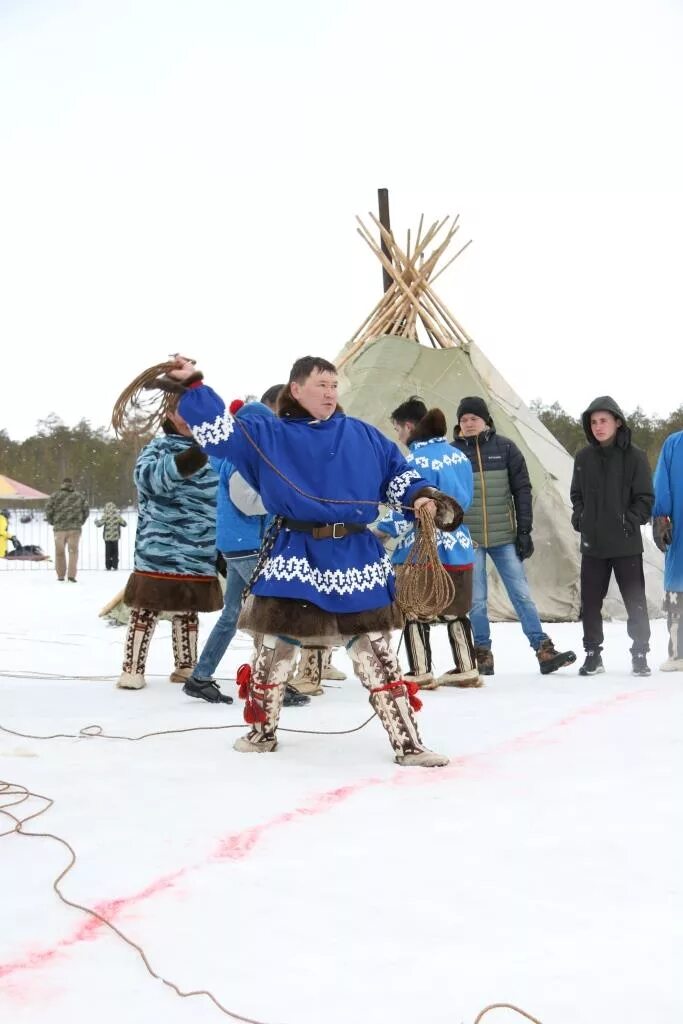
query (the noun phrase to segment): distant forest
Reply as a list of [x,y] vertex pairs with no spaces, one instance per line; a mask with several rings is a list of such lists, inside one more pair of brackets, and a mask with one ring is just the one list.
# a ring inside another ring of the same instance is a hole
[[[135,505],[136,498],[132,475],[138,452],[149,438],[141,434],[122,441],[111,437],[104,428],[93,428],[85,418],[73,427],[68,427],[54,414],[38,422],[36,433],[22,442],[12,441],[6,429],[0,429],[0,473],[49,494],[58,487],[65,476],[71,476],[93,508],[112,500],[120,507]],[[626,415],[633,432],[633,442],[646,451],[653,469],[664,440],[670,433],[683,430],[683,404],[665,419],[650,417],[639,408]],[[531,407],[548,429],[572,456],[586,443],[581,423],[566,412],[557,401],[548,406],[538,399],[531,403]]]

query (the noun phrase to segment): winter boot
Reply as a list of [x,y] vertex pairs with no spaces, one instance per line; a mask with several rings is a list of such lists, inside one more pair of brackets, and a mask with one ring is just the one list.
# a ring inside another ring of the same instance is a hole
[[413,712],[422,706],[416,695],[417,687],[416,683],[407,683],[400,679],[400,667],[387,639],[379,632],[354,637],[348,648],[356,674],[363,684],[370,692],[370,702],[386,731],[398,764],[405,766],[437,767],[448,764],[448,758],[425,748],[421,740]]
[[480,676],[494,676],[494,658],[491,649],[486,647],[476,646],[475,653],[478,671]]
[[417,685],[420,690],[436,690],[440,685],[431,672],[426,672],[421,674],[405,673],[403,678],[406,683],[413,683]]
[[[191,675],[183,685],[183,691],[186,695],[213,703],[223,703],[228,705],[233,703],[233,699],[230,695],[223,694],[214,678],[204,679],[200,679]],[[170,680],[174,681],[173,675]]]
[[646,677],[651,675],[651,670],[647,662],[646,653],[636,653],[632,654],[632,674],[635,676]]
[[116,688],[131,689],[140,689],[146,687],[146,681],[144,675],[136,673],[135,674],[124,671],[121,674],[116,684]]
[[300,694],[307,695],[319,695],[324,692],[321,684],[324,649],[320,648],[308,648],[302,647],[297,672],[290,682],[290,686]]
[[171,624],[172,630],[172,644],[175,667],[169,678],[169,682],[184,683],[191,677],[197,658],[198,616],[196,612],[186,612],[173,616]]
[[559,652],[555,649],[551,640],[547,638],[542,641],[537,650],[536,654],[540,667],[541,674],[545,675],[549,674],[566,665],[573,664],[576,660],[576,656],[573,651]]
[[121,676],[115,685],[119,688],[130,689],[142,689],[145,685],[144,675],[149,647],[154,631],[158,617],[158,612],[148,609],[132,608],[130,614],[124,649],[124,659]]
[[587,651],[584,663],[579,669],[579,675],[584,676],[592,676],[598,674],[604,673],[605,669],[602,660],[600,649],[596,649]]
[[294,707],[306,705],[310,703],[310,697],[300,693],[289,684],[286,684],[283,702],[283,707]]
[[664,603],[664,608],[667,613],[667,626],[669,634],[668,658],[660,667],[661,671],[668,672],[683,671],[683,593],[675,592],[667,592]]
[[459,687],[479,687],[483,685],[477,664],[477,658],[473,642],[471,625],[467,617],[461,617],[448,621],[447,626],[449,642],[455,667],[439,677],[437,681],[439,685]]
[[253,671],[249,665],[242,665],[236,674],[240,698],[245,699],[244,720],[253,727],[246,735],[236,740],[233,748],[240,752],[272,752],[278,747],[276,733],[287,680],[297,653],[296,645],[289,644],[277,637],[265,635],[256,654]]
[[332,649],[326,648],[323,655],[322,672],[321,679],[333,681],[341,681],[347,678],[344,672],[337,669],[331,662],[332,654]]
[[409,665],[409,672],[402,677],[408,682],[414,682],[422,689],[437,689],[439,684],[433,676],[432,667],[432,658],[430,638],[430,624],[408,619],[405,624],[404,631],[405,646]]

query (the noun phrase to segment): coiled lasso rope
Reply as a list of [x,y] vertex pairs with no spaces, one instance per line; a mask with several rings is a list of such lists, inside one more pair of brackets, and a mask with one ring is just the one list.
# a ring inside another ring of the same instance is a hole
[[452,603],[455,597],[455,585],[451,576],[440,561],[437,548],[438,540],[437,529],[432,515],[423,507],[415,511],[415,540],[403,566],[397,568],[396,602],[407,619],[431,621],[439,617]]

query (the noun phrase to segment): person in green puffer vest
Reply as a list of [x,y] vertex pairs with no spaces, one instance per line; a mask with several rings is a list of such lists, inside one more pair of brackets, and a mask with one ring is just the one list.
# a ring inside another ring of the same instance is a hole
[[546,675],[577,659],[574,651],[558,652],[549,636],[544,632],[530,590],[522,562],[535,552],[531,536],[533,523],[530,479],[524,457],[512,440],[498,435],[484,399],[478,396],[462,398],[457,411],[458,423],[454,432],[453,446],[469,456],[474,476],[474,498],[464,520],[476,545],[473,582],[473,602],[470,614],[478,666],[480,675],[494,675],[494,666],[487,606],[486,558],[491,556],[525,634],[538,659],[541,673]]
[[[71,478],[65,477],[60,488],[50,496],[45,511],[45,519],[53,527],[55,543],[55,564],[58,580],[62,582],[67,574],[69,581],[76,582],[76,576],[81,529],[89,514],[89,507],[84,496],[74,488]],[[68,546],[68,572],[65,550]]]

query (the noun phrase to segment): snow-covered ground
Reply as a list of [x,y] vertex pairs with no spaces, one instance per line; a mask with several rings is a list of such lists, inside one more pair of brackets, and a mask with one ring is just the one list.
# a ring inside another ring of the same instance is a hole
[[[68,897],[97,908],[144,947],[154,968],[186,989],[209,988],[229,1009],[272,1024],[470,1024],[485,1004],[514,1002],[546,1024],[678,1024],[683,1019],[680,784],[682,763],[683,676],[655,673],[648,680],[631,677],[624,624],[607,625],[606,675],[582,680],[574,668],[543,678],[517,624],[494,626],[497,673],[482,690],[426,693],[420,719],[425,739],[453,759],[446,770],[399,769],[376,719],[360,732],[334,737],[283,732],[277,754],[249,757],[231,751],[237,730],[164,735],[136,743],[104,739],[30,740],[0,732],[0,777],[55,799],[54,808],[26,828],[54,832],[71,842],[79,860],[62,885]],[[12,571],[0,575],[0,726],[31,734],[73,732],[91,723],[130,737],[161,729],[240,724],[241,705],[215,707],[187,698],[167,678],[171,662],[169,626],[163,622],[152,645],[148,688],[134,693],[114,689],[125,633],[97,619],[97,611],[123,584],[126,574],[83,571],[77,584],[57,583],[53,572]],[[58,901],[50,885],[67,861],[66,851],[51,840],[10,836],[1,840],[0,1019],[15,1024],[150,1024],[209,1024],[225,1017],[205,999],[180,999],[149,976],[137,954],[109,932]],[[361,684],[352,679],[329,687],[306,708],[284,710],[283,727],[334,731],[358,725],[370,714]],[[248,652],[247,638],[239,637],[218,674],[229,680]],[[580,647],[579,625],[551,626],[557,645]],[[666,638],[662,621],[654,623],[653,665],[665,659]],[[483,1024],[517,1024],[524,1019],[506,1009],[488,1013]],[[447,639],[436,630],[439,667],[447,667]],[[337,651],[335,661],[350,672],[347,656]]]
[[[0,571],[10,571],[43,572],[54,567],[54,535],[52,527],[45,521],[43,510],[32,510],[32,520],[28,523],[22,523],[20,517],[30,510],[10,511],[9,526],[10,532],[16,536],[22,545],[38,545],[49,557],[50,561],[17,561],[0,559]],[[79,551],[79,570],[105,570],[105,552],[102,527],[96,527],[95,522],[102,510],[93,508],[82,529]],[[133,555],[137,516],[136,510],[123,510],[122,515],[127,525],[122,530],[119,545],[120,569],[131,569],[133,565]],[[9,545],[10,552],[13,546]]]

